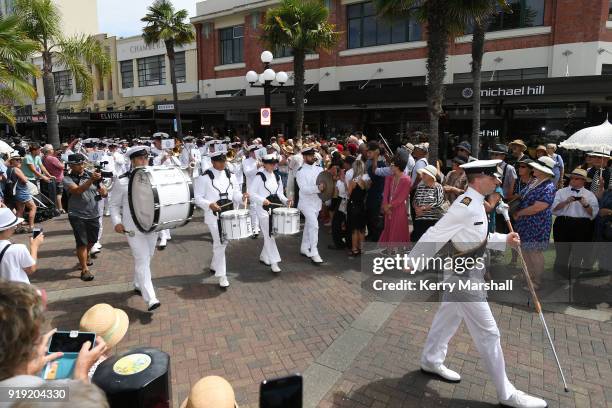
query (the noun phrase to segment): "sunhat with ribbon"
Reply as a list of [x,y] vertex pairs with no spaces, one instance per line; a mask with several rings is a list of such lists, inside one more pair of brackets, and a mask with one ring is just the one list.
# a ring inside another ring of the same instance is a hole
[[108,304],[102,303],[93,306],[85,312],[80,321],[80,331],[93,332],[98,336],[102,337],[109,348],[114,347],[126,334],[129,324],[129,320],[127,315],[123,310],[115,308]]

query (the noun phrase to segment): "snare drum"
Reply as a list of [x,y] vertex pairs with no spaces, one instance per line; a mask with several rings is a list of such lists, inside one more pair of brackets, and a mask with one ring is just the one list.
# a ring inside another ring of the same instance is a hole
[[298,209],[292,208],[281,207],[279,208],[275,208],[272,212],[273,230],[273,234],[277,235],[289,235],[299,233],[300,229],[300,213]]
[[154,166],[133,169],[129,182],[128,197],[131,215],[138,230],[144,233],[153,232],[184,226],[191,220],[195,205],[193,187],[192,183],[188,176],[178,167]]
[[229,210],[221,213],[221,226],[224,239],[233,240],[241,239],[250,237],[252,234],[252,228],[251,224],[250,213],[248,209],[238,209],[236,210]]

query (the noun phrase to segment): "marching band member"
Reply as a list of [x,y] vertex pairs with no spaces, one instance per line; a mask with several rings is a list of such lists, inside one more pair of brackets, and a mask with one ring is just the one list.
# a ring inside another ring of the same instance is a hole
[[286,198],[283,192],[283,184],[280,176],[274,173],[274,169],[279,160],[277,154],[268,154],[262,157],[263,169],[257,172],[249,191],[250,198],[256,205],[257,216],[259,217],[259,223],[264,240],[264,244],[260,257],[260,261],[266,265],[271,267],[272,272],[278,273],[282,271],[278,265],[281,259],[274,237],[271,233],[271,224],[272,218],[271,211],[275,208],[274,204],[291,206],[291,201]]
[[[129,208],[128,191],[130,171],[119,177],[113,189],[114,193],[111,199],[111,218],[115,232],[124,234],[129,233],[127,239],[134,258],[135,267],[134,276],[134,290],[142,296],[150,311],[157,309],[161,304],[157,298],[152,283],[150,265],[154,253],[158,235],[156,232],[142,233],[136,227]],[[126,156],[130,161],[132,169],[147,166],[150,148],[146,146],[134,146],[128,149]]]
[[219,278],[219,284],[221,288],[226,288],[230,285],[226,275],[226,263],[225,250],[228,243],[221,238],[220,218],[220,213],[233,208],[233,201],[247,198],[248,194],[244,194],[236,188],[237,184],[235,178],[226,167],[226,156],[223,151],[211,152],[212,167],[194,181],[194,196],[196,205],[204,210],[204,221],[207,225],[211,233],[213,241],[213,254],[209,271]]
[[[248,192],[249,191],[253,181],[262,164],[257,158],[256,153],[261,147],[255,143],[247,147],[248,155],[249,156],[242,161],[242,169]],[[251,222],[253,230],[253,234],[252,238],[255,239],[258,237],[260,229],[255,203],[251,201],[250,206],[250,210]]]
[[[501,347],[499,330],[486,299],[486,291],[477,291],[462,290],[461,293],[448,291],[443,294],[443,300],[432,323],[421,358],[421,369],[451,382],[459,382],[461,378],[458,373],[449,369],[443,364],[445,359],[449,342],[464,320],[484,363],[495,386],[500,404],[508,407],[536,408],[547,407],[546,402],[516,389],[509,380],[506,374],[504,355]],[[477,160],[461,166],[467,175],[469,184],[468,189],[454,201],[448,211],[434,226],[430,227],[416,244],[410,253],[411,258],[431,259],[450,240],[455,251],[466,259],[476,259],[482,257],[487,247],[494,250],[505,250],[506,244],[516,246],[520,244],[520,239],[517,233],[504,234],[496,233],[488,233],[488,223],[484,205],[485,197],[493,192],[501,177],[495,172],[501,160]],[[461,274],[446,270],[444,276],[445,281],[465,280],[479,282],[484,282],[485,269],[476,262],[475,266]],[[421,265],[411,273],[422,270],[425,265]]]
[[[236,188],[244,193],[244,176],[242,168],[242,160],[243,158],[239,149],[241,142],[237,142],[233,143],[229,143],[228,147],[227,158],[227,162],[226,166],[235,177],[237,184]],[[241,201],[235,201],[234,204],[235,207],[239,207]]]
[[[153,145],[151,148],[151,152],[153,155],[153,165],[158,166],[162,165],[167,166],[180,166],[180,162],[173,155],[171,151],[162,149],[162,138],[167,137],[167,135],[161,132],[158,132],[153,135]],[[167,245],[167,241],[171,239],[171,234],[169,229],[159,231],[159,242],[158,246],[159,250],[164,250]]]
[[305,217],[305,222],[300,251],[301,254],[311,259],[317,265],[323,263],[317,248],[318,240],[318,216],[322,206],[322,201],[317,194],[326,188],[323,184],[317,186],[316,181],[319,174],[323,171],[322,167],[315,165],[315,149],[312,147],[305,147],[301,152],[305,163],[298,170],[296,174],[296,182],[299,189],[299,199],[298,208]]
[[[105,149],[106,143],[102,142],[97,144],[92,152],[90,152],[91,157],[94,158],[94,162],[98,164],[103,172],[113,173],[113,177],[116,177],[115,168],[115,164],[113,156]],[[98,239],[91,249],[90,255],[95,255],[102,251],[101,241],[103,234],[103,216],[107,216],[111,214],[109,213],[110,201],[110,191],[107,196],[98,201],[98,210],[100,218],[100,227],[98,233]]]

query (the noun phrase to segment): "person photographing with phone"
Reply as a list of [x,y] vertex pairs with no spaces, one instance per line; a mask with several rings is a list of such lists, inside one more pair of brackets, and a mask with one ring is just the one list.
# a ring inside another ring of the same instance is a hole
[[29,284],[29,276],[35,272],[37,268],[38,249],[45,239],[42,230],[34,230],[36,235],[30,238],[30,250],[24,244],[15,244],[11,243],[10,239],[15,233],[16,229],[24,220],[15,216],[9,208],[0,208],[0,277],[8,281],[22,282]]
[[100,219],[98,205],[98,201],[107,196],[107,191],[101,183],[103,174],[99,171],[90,172],[85,170],[86,157],[82,154],[69,154],[68,161],[71,171],[64,177],[64,188],[69,195],[68,202],[68,216],[74,235],[76,243],[77,255],[81,270],[81,280],[90,281],[94,279],[94,275],[90,272],[89,268],[92,264],[90,257],[90,252],[93,246],[98,240],[98,235],[100,227]]

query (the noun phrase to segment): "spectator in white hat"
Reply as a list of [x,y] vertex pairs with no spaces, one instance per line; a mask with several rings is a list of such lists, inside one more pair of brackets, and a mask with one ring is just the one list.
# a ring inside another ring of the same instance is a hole
[[6,280],[19,282],[30,283],[28,276],[35,272],[37,267],[36,263],[38,255],[38,250],[44,239],[42,232],[35,238],[30,237],[30,250],[24,244],[15,244],[11,243],[10,238],[14,235],[16,227],[20,225],[23,219],[16,217],[10,209],[5,207],[0,209],[0,277]]
[[418,170],[421,180],[416,190],[413,201],[413,205],[415,212],[413,231],[411,235],[411,240],[416,243],[423,234],[441,218],[444,214],[442,207],[444,200],[444,191],[442,186],[436,181],[438,172],[435,166],[430,165]]

